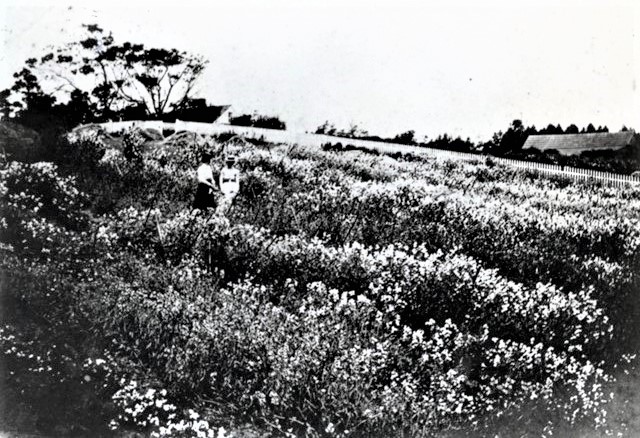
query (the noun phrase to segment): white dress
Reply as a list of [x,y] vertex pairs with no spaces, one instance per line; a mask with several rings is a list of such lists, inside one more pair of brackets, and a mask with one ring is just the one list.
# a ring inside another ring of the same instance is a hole
[[237,194],[239,190],[239,171],[234,168],[228,168],[226,167],[221,170],[220,175],[220,189],[224,196],[228,199],[233,199]]

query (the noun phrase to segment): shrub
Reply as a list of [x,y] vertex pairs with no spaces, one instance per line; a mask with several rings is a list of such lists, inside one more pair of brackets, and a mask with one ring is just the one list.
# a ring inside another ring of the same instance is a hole
[[100,161],[105,155],[106,151],[106,147],[98,132],[85,130],[75,134],[71,134],[65,138],[61,138],[57,148],[57,154],[56,161],[62,166],[69,168],[85,168],[94,170]]
[[44,145],[40,135],[34,130],[13,122],[3,120],[0,124],[0,152],[6,153],[11,160],[32,162],[30,161],[38,161],[43,158],[49,158],[43,149]]
[[280,120],[278,117],[264,116],[256,114],[245,114],[229,118],[229,124],[233,125],[246,126],[252,126],[262,128],[282,130],[286,130],[286,123]]
[[143,150],[142,147],[145,141],[139,130],[135,129],[131,129],[126,131],[123,135],[122,139],[123,143],[123,154],[127,161],[133,163],[140,165],[142,164],[142,154]]
[[492,168],[496,166],[496,161],[492,158],[488,156],[485,160],[485,164],[488,168]]
[[339,142],[335,144],[334,144],[327,142],[328,143],[323,143],[321,146],[322,150],[327,151],[342,151],[343,149],[343,145]]
[[[57,166],[51,163],[42,163],[26,164],[13,161],[7,169],[0,171],[2,178],[0,185],[0,203],[3,213],[3,240],[16,244],[22,239],[28,238],[34,245],[40,239],[47,239],[47,229],[51,230],[78,229],[85,223],[84,215],[79,212],[85,201],[85,196],[78,191],[73,177],[64,177],[59,175]],[[42,233],[35,234],[37,229],[41,229]]]

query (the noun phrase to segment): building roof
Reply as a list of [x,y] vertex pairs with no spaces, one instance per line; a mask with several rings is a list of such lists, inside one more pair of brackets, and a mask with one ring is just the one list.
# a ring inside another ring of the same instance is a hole
[[614,133],[594,133],[572,134],[548,135],[530,135],[522,148],[534,148],[541,151],[550,150],[556,150],[563,155],[578,155],[585,151],[604,150],[619,150],[638,142],[635,131],[625,131]]
[[221,117],[224,113],[228,111],[231,105],[222,105],[218,106],[206,104],[205,99],[197,99],[200,101],[198,106],[191,107],[172,111],[163,115],[161,119],[165,122],[174,123],[176,119],[184,121],[207,123],[212,123]]

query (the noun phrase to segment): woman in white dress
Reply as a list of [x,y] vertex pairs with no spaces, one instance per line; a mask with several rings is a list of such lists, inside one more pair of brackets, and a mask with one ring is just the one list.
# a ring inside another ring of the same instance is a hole
[[219,183],[220,189],[227,200],[232,201],[239,191],[239,170],[233,167],[235,163],[235,157],[229,155],[226,159],[226,167],[223,167],[220,172]]

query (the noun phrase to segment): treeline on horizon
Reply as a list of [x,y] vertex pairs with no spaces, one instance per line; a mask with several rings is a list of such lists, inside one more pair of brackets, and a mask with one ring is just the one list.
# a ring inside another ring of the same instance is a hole
[[[493,134],[492,139],[486,142],[474,143],[469,138],[463,139],[459,136],[455,137],[445,133],[440,135],[434,139],[429,139],[425,137],[424,141],[420,141],[416,138],[414,130],[409,130],[393,137],[383,137],[371,134],[357,125],[351,125],[349,129],[337,129],[334,124],[327,121],[316,129],[313,133],[356,139],[385,142],[444,149],[465,152],[482,152],[496,154],[507,153],[521,149],[529,135],[548,135],[594,133],[605,133],[610,132],[606,125],[596,127],[591,123],[581,129],[573,123],[564,130],[560,124],[556,125],[550,124],[545,128],[538,130],[534,125],[525,127],[521,120],[515,119],[505,132],[500,131]],[[629,131],[627,127],[623,126],[621,131]]]
[[[327,121],[316,129],[314,133],[346,138],[393,143],[461,152],[484,154],[527,161],[532,161],[558,165],[593,169],[618,173],[631,173],[640,169],[640,151],[636,150],[585,152],[578,156],[565,156],[554,150],[542,151],[523,147],[529,135],[552,135],[575,134],[608,133],[609,129],[606,125],[596,127],[591,123],[581,128],[574,124],[569,125],[565,130],[560,124],[550,124],[546,127],[539,130],[534,125],[526,126],[520,119],[515,119],[505,131],[499,131],[493,134],[490,140],[476,143],[467,138],[455,137],[445,133],[433,139],[426,138],[422,141],[416,138],[415,131],[411,130],[399,134],[393,137],[383,137],[371,134],[353,123],[348,129],[337,129],[334,124]],[[622,126],[621,132],[630,130],[626,126]]]

